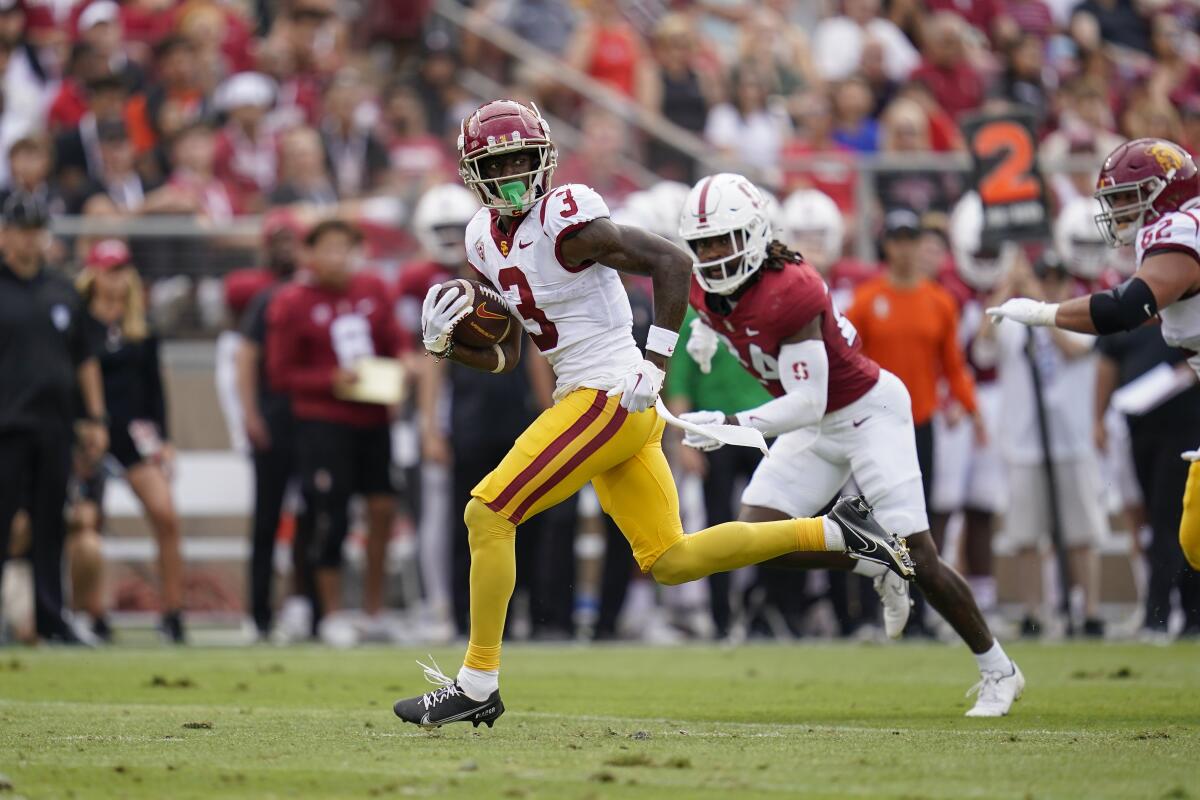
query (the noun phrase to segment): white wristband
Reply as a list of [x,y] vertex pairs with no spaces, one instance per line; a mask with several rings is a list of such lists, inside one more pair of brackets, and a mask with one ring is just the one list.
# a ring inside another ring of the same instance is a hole
[[649,329],[647,337],[646,350],[655,352],[670,358],[673,354],[679,337],[679,333],[653,325]]
[[1049,327],[1056,327],[1056,317],[1059,306],[1059,303],[1048,303],[1042,302],[1037,309],[1037,315],[1032,324],[1036,326]]

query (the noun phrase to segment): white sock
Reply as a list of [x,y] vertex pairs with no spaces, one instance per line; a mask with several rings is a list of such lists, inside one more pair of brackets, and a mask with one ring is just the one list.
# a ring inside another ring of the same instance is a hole
[[498,670],[490,671],[479,670],[462,666],[457,676],[457,682],[467,696],[474,700],[481,702],[487,700],[490,695],[498,689]]
[[889,569],[883,564],[862,559],[857,559],[852,570],[853,573],[872,578],[885,574]]
[[991,648],[983,653],[974,655],[981,672],[998,672],[1004,675],[1011,675],[1014,670],[1014,665],[1002,648],[997,639]]
[[826,551],[839,552],[845,551],[846,548],[842,531],[840,525],[828,516],[822,517]]

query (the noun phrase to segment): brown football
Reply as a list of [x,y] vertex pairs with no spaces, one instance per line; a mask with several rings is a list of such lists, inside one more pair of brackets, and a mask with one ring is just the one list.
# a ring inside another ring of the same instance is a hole
[[479,347],[486,348],[501,341],[506,337],[513,322],[512,316],[500,296],[491,286],[469,279],[456,279],[442,283],[439,295],[452,287],[457,287],[469,298],[471,311],[456,324],[452,336],[454,341],[469,347]]

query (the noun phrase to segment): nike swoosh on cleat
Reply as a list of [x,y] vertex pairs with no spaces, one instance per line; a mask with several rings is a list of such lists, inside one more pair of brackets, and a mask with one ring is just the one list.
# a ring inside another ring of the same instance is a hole
[[486,301],[480,303],[476,309],[474,314],[483,319],[490,319],[501,320],[505,319],[504,315],[496,314],[486,310],[485,305],[486,305]]
[[460,720],[480,712],[480,708],[477,708],[466,711],[459,714],[444,718],[435,722],[431,722],[429,712],[424,714],[419,724],[423,726],[441,725]]
[[534,243],[531,241],[522,241],[518,242],[519,249],[524,249],[532,245]]

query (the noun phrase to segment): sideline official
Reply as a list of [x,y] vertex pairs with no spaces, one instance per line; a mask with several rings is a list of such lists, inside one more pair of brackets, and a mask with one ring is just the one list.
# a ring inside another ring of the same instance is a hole
[[64,503],[70,470],[78,389],[85,418],[78,423],[80,442],[90,459],[99,459],[108,448],[105,409],[96,343],[91,341],[81,298],[68,278],[54,273],[45,266],[48,215],[45,205],[34,196],[18,192],[6,199],[0,213],[0,369],[0,384],[0,571],[7,552],[12,519],[20,508],[28,509],[31,521],[37,635],[45,639],[74,644],[79,640],[64,620],[62,610],[62,554],[65,534]]

